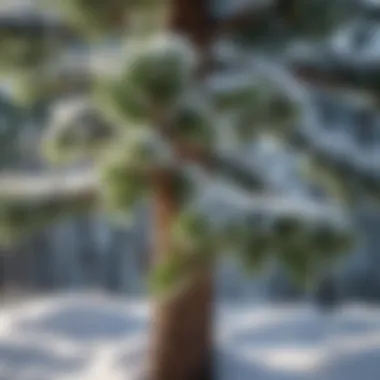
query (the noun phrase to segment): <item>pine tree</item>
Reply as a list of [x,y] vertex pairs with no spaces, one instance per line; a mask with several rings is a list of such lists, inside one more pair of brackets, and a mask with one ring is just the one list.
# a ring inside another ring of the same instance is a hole
[[[338,1],[316,7],[318,1],[279,1],[230,11],[216,18],[205,0],[115,0],[109,1],[67,0],[53,5],[62,6],[61,15],[68,15],[68,25],[39,18],[23,21],[6,16],[1,20],[0,37],[2,41],[1,61],[6,72],[12,71],[22,85],[23,104],[36,100],[53,102],[49,130],[42,142],[42,150],[50,160],[61,162],[92,161],[83,169],[69,172],[65,177],[48,173],[27,174],[4,173],[0,179],[0,220],[2,241],[11,244],[41,228],[59,217],[67,217],[96,208],[103,208],[120,221],[128,222],[134,204],[153,200],[155,241],[150,282],[155,296],[152,320],[152,348],[147,376],[149,380],[175,380],[208,379],[212,377],[212,341],[213,273],[218,260],[225,254],[232,254],[246,269],[255,271],[274,261],[282,263],[295,279],[306,284],[345,252],[351,241],[352,232],[346,205],[337,199],[295,199],[274,188],[261,168],[243,159],[247,146],[263,139],[295,145],[300,152],[307,152],[315,174],[330,174],[336,187],[343,188],[352,197],[362,190],[378,189],[378,181],[362,168],[355,181],[349,180],[359,173],[352,160],[345,160],[317,144],[308,128],[296,128],[309,120],[305,115],[306,104],[289,92],[293,76],[322,83],[334,79],[339,83],[345,79],[356,85],[349,76],[342,77],[292,59],[281,63],[281,69],[268,73],[258,59],[253,62],[244,45],[230,63],[222,61],[214,54],[215,43],[225,36],[246,36],[250,30],[257,45],[266,44],[273,30],[282,30],[289,40],[302,33],[312,38],[331,27],[330,23],[315,25],[307,21],[318,9],[322,21]],[[115,55],[108,56],[108,67],[100,60],[90,67],[76,66],[60,71],[67,47],[74,41],[97,47],[107,34],[121,46]]]

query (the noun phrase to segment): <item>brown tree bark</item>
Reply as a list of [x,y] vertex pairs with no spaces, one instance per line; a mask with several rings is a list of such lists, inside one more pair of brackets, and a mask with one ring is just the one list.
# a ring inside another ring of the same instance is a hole
[[[185,291],[170,299],[158,301],[154,306],[152,321],[152,342],[148,380],[210,380],[212,376],[212,339],[213,279],[210,272],[199,273],[199,278]],[[155,244],[156,254],[154,258],[155,263],[166,258],[167,248],[170,243],[169,228],[178,210],[176,202],[173,197],[171,185],[172,173],[160,173],[156,179],[155,188],[156,192],[155,217],[155,224],[156,240]]]
[[170,0],[170,10],[168,28],[174,32],[185,36],[191,40],[202,52],[207,54],[207,51],[215,35],[217,25],[216,21],[212,16],[210,9],[210,1],[206,0]]
[[[152,330],[150,358],[148,373],[148,380],[210,380],[212,376],[212,327],[213,295],[213,277],[211,272],[199,274],[198,279],[186,290],[180,293],[176,297],[165,300],[159,300],[155,303],[152,317]],[[197,46],[207,63],[208,49],[213,37],[213,23],[206,5],[209,1],[201,0],[171,0],[171,5],[168,27],[173,31],[189,38]],[[169,172],[162,172],[157,174],[154,185],[155,195],[155,239],[153,264],[165,260],[170,242],[170,227],[177,214],[179,206],[173,192],[173,174]],[[204,70],[200,69],[200,76]]]

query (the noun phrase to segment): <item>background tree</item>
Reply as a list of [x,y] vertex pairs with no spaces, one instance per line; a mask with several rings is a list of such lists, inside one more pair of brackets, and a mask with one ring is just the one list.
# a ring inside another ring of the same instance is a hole
[[[52,24],[39,17],[22,22],[7,15],[2,21],[4,70],[11,70],[26,89],[39,90],[21,100],[53,100],[50,128],[43,142],[43,150],[51,160],[82,161],[84,169],[72,171],[66,176],[48,173],[35,173],[26,175],[4,174],[0,183],[2,237],[5,242],[13,242],[49,223],[51,219],[100,207],[113,211],[119,220],[127,221],[132,205],[151,198],[155,206],[154,225],[155,238],[151,284],[157,293],[153,315],[152,357],[148,376],[151,380],[211,378],[212,328],[212,275],[216,260],[222,254],[233,254],[248,269],[258,269],[274,260],[279,261],[300,281],[309,280],[336,257],[336,253],[345,252],[349,241],[349,222],[344,205],[332,203],[326,198],[314,200],[288,198],[271,185],[264,173],[243,157],[248,142],[268,140],[295,144],[309,154],[309,161],[324,163],[323,168],[353,172],[353,162],[341,162],[313,140],[308,128],[291,128],[308,121],[303,112],[307,104],[290,92],[291,77],[264,70],[257,60],[252,63],[252,52],[243,47],[229,67],[219,62],[213,48],[221,37],[242,31],[241,26],[251,27],[255,14],[257,20],[281,20],[289,38],[300,32],[319,33],[320,28],[307,29],[307,12],[315,12],[311,2],[297,3],[274,2],[259,8],[251,7],[228,13],[226,17],[214,18],[206,1],[177,0],[89,2],[84,0],[69,0],[60,15],[68,14],[71,27],[84,32],[82,40],[58,22]],[[68,47],[75,41],[92,46],[98,51],[106,33],[120,44],[118,51],[106,59],[113,65],[103,66],[103,59],[88,62],[90,66],[72,65],[64,75],[60,69]],[[320,78],[293,57],[284,63],[297,76],[309,79]],[[345,175],[339,176],[352,194],[367,181],[356,181],[353,188]],[[331,9],[329,4],[321,12]]]

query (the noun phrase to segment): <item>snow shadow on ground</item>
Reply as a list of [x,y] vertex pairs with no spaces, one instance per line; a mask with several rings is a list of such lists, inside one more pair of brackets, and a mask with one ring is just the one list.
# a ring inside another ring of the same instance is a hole
[[47,333],[61,336],[82,343],[90,341],[95,344],[98,341],[107,341],[115,339],[120,339],[130,335],[135,331],[141,331],[145,324],[141,317],[128,314],[122,309],[100,307],[95,305],[78,305],[60,307],[41,317],[37,320],[20,320],[15,327],[20,331],[36,333]]
[[[348,308],[340,310],[335,313],[304,313],[301,309],[295,308],[291,315],[281,315],[281,308],[273,308],[268,314],[268,319],[262,318],[255,321],[255,313],[251,314],[251,323],[247,323],[247,318],[239,327],[239,320],[236,318],[236,326],[230,334],[226,336],[224,347],[229,349],[229,354],[222,359],[220,372],[224,373],[225,379],[229,378],[228,372],[240,374],[236,378],[247,379],[254,378],[260,380],[371,380],[380,379],[380,321],[379,310],[369,309],[364,307],[352,309]],[[280,314],[280,318],[270,318],[276,314]]]
[[[300,305],[289,307],[257,305],[236,305],[222,304],[217,314],[216,364],[217,380],[371,380],[380,379],[380,309],[362,306],[345,308],[336,313],[322,314],[316,309]],[[122,379],[137,380],[146,366],[148,337],[149,308],[146,301],[134,303],[124,299],[113,301],[106,298],[102,299],[79,295],[70,299],[56,298],[41,309],[33,304],[17,310],[2,311],[4,324],[0,326],[0,380],[57,380],[64,379],[87,380],[117,380]]]
[[325,376],[320,380],[376,380],[380,378],[380,345],[376,348],[363,348],[359,351],[348,353],[344,353],[335,358],[335,359],[324,368],[324,372]]
[[284,320],[258,326],[252,326],[248,329],[243,329],[242,331],[238,331],[230,337],[230,342],[241,347],[248,345],[250,347],[262,347],[268,345],[275,345],[280,346],[284,344],[288,345],[290,343],[299,345],[312,346],[323,343],[327,338],[330,339],[336,337],[360,337],[372,332],[380,333],[380,321],[372,321],[341,317],[339,320],[325,316],[325,323],[323,323],[323,316],[319,319],[303,319],[295,318],[291,320]]
[[241,347],[248,346],[252,348],[268,346],[280,346],[284,344],[288,345],[290,342],[299,345],[314,345],[320,343],[325,337],[323,326],[319,325],[312,321],[305,321],[291,320],[289,321],[283,321],[266,326],[252,327],[236,333],[230,338],[230,342]]
[[219,351],[216,355],[216,361],[217,365],[215,369],[216,378],[222,380],[249,380],[253,379],[258,380],[305,380],[305,377],[301,375],[299,376],[293,373],[288,373],[272,368],[265,367],[258,361],[249,360],[235,353],[224,351]]
[[52,380],[59,374],[64,374],[75,373],[84,368],[87,362],[87,358],[76,355],[64,355],[56,353],[49,346],[46,350],[33,344],[26,345],[24,342],[22,345],[4,341],[0,341],[0,380],[32,379],[45,380]]
[[[253,379],[258,380],[304,380],[304,378],[295,376],[294,374],[282,373],[272,368],[266,368],[260,364],[260,362],[251,361],[238,355],[220,348],[215,351],[215,364],[214,372],[216,375],[216,379],[225,380],[249,380]],[[115,365],[122,369],[127,373],[131,373],[137,367],[137,376],[132,379],[134,380],[140,380],[144,379],[143,374],[144,368],[140,368],[142,363],[146,363],[147,355],[146,347],[140,348],[129,354],[123,354],[115,361]]]
[[350,336],[352,337],[357,335],[359,337],[363,335],[368,333],[375,332],[380,333],[380,318],[376,321],[360,320],[352,318],[346,318],[348,319],[343,319],[335,323],[335,331],[336,335],[345,336]]

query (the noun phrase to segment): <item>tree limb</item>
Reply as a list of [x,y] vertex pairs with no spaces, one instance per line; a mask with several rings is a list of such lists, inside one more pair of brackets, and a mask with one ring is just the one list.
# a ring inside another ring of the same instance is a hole
[[0,203],[10,201],[30,201],[31,203],[37,201],[44,201],[47,203],[53,201],[74,201],[87,200],[93,203],[97,197],[97,178],[94,172],[90,171],[86,172],[79,172],[66,175],[50,174],[18,174],[12,173],[0,175]]
[[329,131],[323,131],[324,138],[321,138],[321,133],[316,126],[306,126],[297,130],[295,136],[297,145],[306,151],[323,171],[331,174],[334,180],[345,194],[343,196],[353,200],[362,194],[372,196],[378,199],[380,194],[379,156],[375,146],[366,146],[356,151],[352,145],[342,146],[337,143],[336,139],[329,135]]
[[329,221],[333,215],[336,221],[343,222],[348,220],[343,217],[344,213],[341,207],[332,202],[322,201],[315,201],[308,199],[301,199],[298,197],[283,195],[266,194],[254,193],[238,189],[233,184],[233,182],[226,182],[222,180],[213,180],[209,182],[209,202],[212,203],[213,196],[216,202],[226,202],[226,204],[232,204],[242,210],[251,211],[267,215],[299,216],[313,220],[315,219]]
[[249,191],[261,189],[264,189],[266,184],[263,177],[252,166],[243,161],[239,155],[232,155],[223,153],[211,152],[199,145],[191,144],[184,142],[175,142],[174,145],[175,150],[181,159],[188,160],[199,165],[204,169],[209,172],[215,173],[227,178],[228,180],[233,181],[239,186]]
[[267,23],[268,21],[273,19],[279,9],[277,4],[278,0],[246,1],[237,0],[233,1],[225,1],[226,6],[223,7],[223,3],[218,5],[218,8],[214,13],[217,19],[216,28],[214,35],[219,37],[226,34],[232,33],[247,26],[252,27],[252,25]]
[[13,245],[27,237],[61,219],[93,209],[97,202],[97,179],[94,173],[89,172],[73,173],[65,176],[54,174],[40,174],[36,175],[30,174],[5,174],[0,177],[0,244]]
[[378,62],[359,63],[346,59],[329,59],[320,54],[320,59],[294,59],[289,61],[288,66],[292,74],[299,79],[307,83],[333,88],[340,87],[353,88],[357,90],[367,91],[377,98],[379,97],[380,89],[380,72]]
[[59,17],[55,17],[49,13],[39,10],[32,12],[25,12],[25,9],[20,9],[14,8],[7,6],[9,7],[0,7],[0,30],[3,31],[13,33],[16,35],[22,35],[40,37],[45,37],[50,33],[54,33],[54,36],[68,40],[77,39],[72,29],[63,21]]

